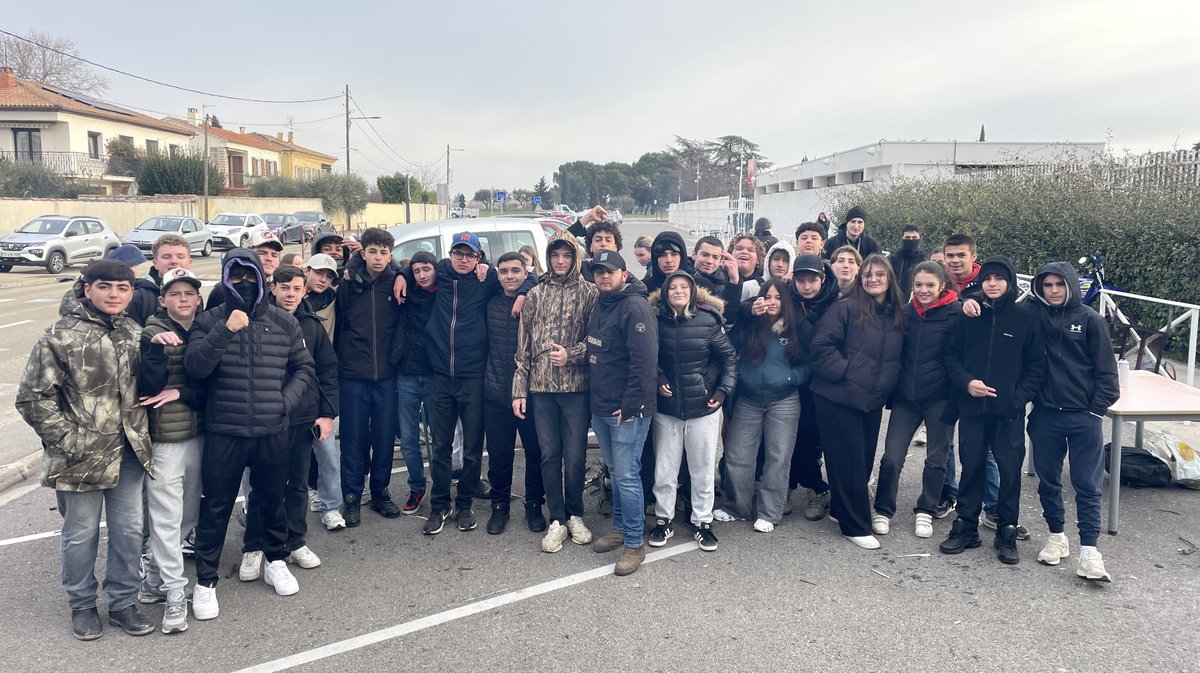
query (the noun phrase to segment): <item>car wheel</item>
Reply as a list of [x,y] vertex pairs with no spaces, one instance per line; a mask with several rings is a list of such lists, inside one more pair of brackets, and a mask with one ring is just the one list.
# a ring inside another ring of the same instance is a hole
[[238,247],[240,247],[245,248],[248,242],[248,236],[244,235],[240,239]]
[[62,272],[66,265],[66,256],[60,251],[54,251],[47,258],[45,266],[48,273],[53,274],[58,274]]
[[204,246],[201,252],[201,257],[207,257],[211,256],[213,250],[213,246],[211,240],[205,242]]
[[0,265],[0,273],[6,273],[10,272],[13,267],[10,265]]

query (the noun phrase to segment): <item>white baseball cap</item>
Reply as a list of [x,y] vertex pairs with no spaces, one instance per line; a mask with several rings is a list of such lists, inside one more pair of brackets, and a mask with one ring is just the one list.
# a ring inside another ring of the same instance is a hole
[[304,264],[305,268],[316,270],[328,270],[336,275],[337,271],[337,266],[336,262],[331,256],[324,254],[314,254]]

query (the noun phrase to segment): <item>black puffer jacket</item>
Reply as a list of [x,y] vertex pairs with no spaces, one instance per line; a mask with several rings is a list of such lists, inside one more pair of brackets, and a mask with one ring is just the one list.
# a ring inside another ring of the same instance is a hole
[[811,391],[839,404],[865,412],[882,408],[895,386],[899,376],[903,337],[903,331],[895,325],[892,307],[882,304],[874,304],[875,314],[865,327],[858,324],[860,313],[856,304],[849,298],[837,301],[819,321],[811,345],[812,364],[814,375]]
[[657,325],[648,303],[646,287],[632,276],[618,293],[601,294],[589,319],[586,336],[590,389],[590,407],[593,415],[608,416],[620,409],[624,418],[640,415],[650,417],[655,412],[656,398],[658,348]]
[[[951,401],[946,412],[946,421],[956,414],[966,417],[996,416],[1009,419],[1023,416],[1026,405],[1035,398],[1045,377],[1045,344],[1040,319],[1028,303],[1018,302],[1014,268],[1006,257],[998,256],[984,262],[978,277],[999,272],[1008,278],[1008,293],[995,300],[989,300],[981,294],[981,315],[976,318],[962,317],[952,328],[946,352],[946,366],[952,389]],[[972,397],[968,392],[969,382],[976,379],[995,389],[995,397]]]
[[519,318],[513,318],[511,314],[516,299],[501,292],[488,301],[486,311],[488,342],[483,384],[484,395],[486,399],[508,405],[512,400],[512,382],[516,369],[515,355],[517,351]]
[[338,360],[333,346],[328,339],[324,320],[313,313],[307,300],[303,300],[292,315],[296,318],[303,334],[305,345],[315,361],[316,385],[308,386],[303,402],[293,410],[290,416],[291,425],[311,424],[318,418],[336,418],[339,412]]
[[948,290],[928,309],[918,312],[915,299],[905,307],[906,323],[906,333],[904,337],[899,381],[893,395],[893,399],[914,402],[948,398],[950,391],[944,358],[952,327],[962,316],[961,305],[954,290]]
[[[301,329],[296,318],[267,302],[265,277],[257,256],[249,250],[235,249],[227,254],[222,266],[221,283],[226,289],[226,303],[201,315],[195,320],[184,358],[187,375],[194,380],[207,379],[207,405],[205,416],[207,431],[242,437],[262,437],[286,431],[289,414],[301,404],[309,386],[316,385],[313,359],[305,346]],[[258,294],[253,302],[245,303],[229,282],[230,269],[236,265],[252,269],[258,279]],[[242,310],[249,316],[250,324],[235,334],[226,327],[227,316],[233,310]]]
[[816,326],[820,319],[839,298],[840,292],[837,277],[829,262],[825,260],[824,265],[825,276],[821,289],[816,296],[810,299],[805,299],[794,289],[796,285],[792,284],[790,294],[797,318],[796,332],[806,353],[810,350],[813,337],[816,331]]
[[141,326],[145,327],[150,318],[159,312],[158,298],[160,294],[161,280],[156,270],[152,267],[148,275],[138,279],[134,285],[132,298],[126,309],[126,314]]
[[685,273],[677,272],[667,277],[666,287],[674,277],[687,278],[691,285],[690,318],[677,316],[667,300],[665,290],[650,295],[651,308],[658,318],[659,345],[658,358],[658,383],[670,385],[671,397],[664,397],[660,391],[657,397],[657,412],[684,420],[705,416],[717,410],[706,406],[711,398],[723,403],[732,395],[737,382],[737,354],[722,327],[724,305]]
[[401,310],[393,295],[395,273],[389,265],[372,281],[360,256],[357,262],[348,266],[349,279],[340,283],[337,290],[335,344],[339,365],[339,376],[343,378],[378,381],[393,378],[399,345],[393,340],[405,338],[403,330],[397,329],[400,319]]
[[737,319],[737,310],[739,306],[742,292],[742,282],[735,283],[731,282],[725,269],[719,267],[711,274],[704,274],[697,269],[693,275],[696,283],[708,292],[710,296],[719,299],[723,307],[722,320],[726,323],[734,323]]

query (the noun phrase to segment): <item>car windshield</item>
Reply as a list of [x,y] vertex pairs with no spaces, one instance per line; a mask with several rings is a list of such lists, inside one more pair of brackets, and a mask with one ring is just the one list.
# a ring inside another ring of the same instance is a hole
[[262,216],[271,228],[275,228],[286,224],[287,215],[283,214],[277,214],[269,213]]
[[245,216],[239,216],[222,214],[218,216],[211,221],[211,224],[220,225],[242,226],[245,222],[246,218]]
[[294,214],[301,222],[315,222],[320,220],[320,213],[311,211],[301,211]]
[[37,218],[27,223],[18,229],[16,233],[43,234],[57,234],[63,231],[67,223],[64,219]]
[[140,224],[136,229],[142,231],[174,232],[179,230],[182,220],[179,218],[156,217],[147,220]]

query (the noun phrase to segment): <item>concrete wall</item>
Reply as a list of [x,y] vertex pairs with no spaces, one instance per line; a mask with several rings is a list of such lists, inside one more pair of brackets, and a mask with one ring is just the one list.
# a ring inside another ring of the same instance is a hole
[[731,199],[727,197],[716,197],[707,199],[670,204],[668,210],[668,223],[686,229],[695,235],[702,236],[714,231],[723,230],[727,225],[731,212],[730,207]]
[[[406,208],[404,203],[368,203],[365,211],[355,214],[351,219],[351,229],[357,233],[368,227],[390,227],[406,223]],[[449,207],[445,204],[418,204],[411,204],[411,222],[435,221],[449,219]],[[329,215],[338,229],[345,227],[347,217],[340,211]]]
[[[0,232],[8,233],[35,217],[48,214],[71,215],[92,215],[100,218],[119,235],[125,235],[145,219],[160,215],[182,215],[203,217],[203,204],[198,196],[154,197],[100,197],[73,199],[22,199],[0,198]],[[321,210],[320,199],[295,199],[212,197],[210,201],[210,219],[223,212],[293,212],[301,210]]]

